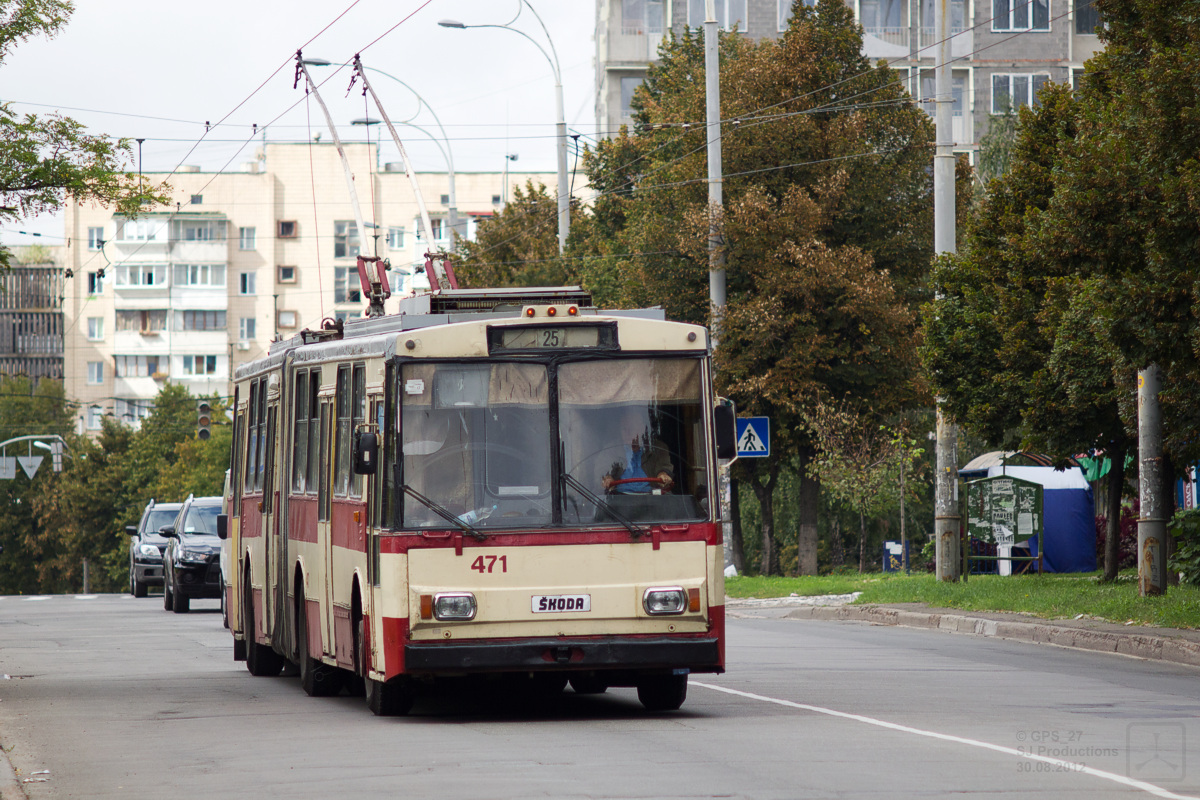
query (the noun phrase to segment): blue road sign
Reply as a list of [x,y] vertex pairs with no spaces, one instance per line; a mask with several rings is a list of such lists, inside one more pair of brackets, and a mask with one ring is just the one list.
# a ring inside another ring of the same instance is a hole
[[769,428],[769,417],[750,417],[746,418],[738,417],[737,421],[737,448],[739,457],[770,457]]

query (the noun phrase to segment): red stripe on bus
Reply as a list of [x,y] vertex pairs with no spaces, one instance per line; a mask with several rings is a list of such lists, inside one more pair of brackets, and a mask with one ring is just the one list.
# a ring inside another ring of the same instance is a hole
[[[564,529],[553,531],[538,531],[518,533],[506,533],[487,531],[487,539],[480,541],[463,536],[463,549],[530,546],[595,545],[603,544],[644,543],[649,548],[652,544],[650,535],[634,537],[622,527],[616,529],[594,530]],[[380,536],[380,552],[399,555],[417,549],[450,548],[454,546],[454,532],[430,530],[423,533],[407,533]],[[719,545],[721,541],[721,525],[712,523],[648,526],[658,529],[659,542],[703,541],[709,545]]]
[[718,643],[718,664],[719,670],[723,672],[725,667],[725,608],[723,604],[709,607],[710,634],[716,636]]
[[309,656],[319,660],[323,654],[322,631],[322,620],[320,604],[319,600],[311,600],[305,599],[305,620],[307,632],[307,647]]
[[242,497],[240,528],[240,536],[244,538],[253,538],[261,536],[262,518],[262,512],[258,510],[262,498],[261,494]]
[[383,649],[385,680],[390,679],[402,673],[404,668],[404,646],[408,636],[409,623],[407,618],[397,618],[383,617],[381,621],[383,636]]
[[[332,521],[331,529],[333,546],[361,552],[366,552],[366,504],[361,501],[336,500],[332,502]],[[355,521],[355,513],[358,513],[359,519]]]
[[317,497],[291,497],[287,498],[288,506],[288,538],[294,541],[317,543],[318,539],[317,526]]

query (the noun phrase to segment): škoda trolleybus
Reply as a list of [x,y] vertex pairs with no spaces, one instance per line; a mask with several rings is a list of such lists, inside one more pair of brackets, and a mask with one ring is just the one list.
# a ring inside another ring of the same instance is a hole
[[649,710],[676,709],[684,702],[689,673],[722,672],[724,664],[723,552],[718,514],[715,417],[732,419],[714,408],[708,337],[703,327],[664,321],[660,310],[599,312],[578,288],[535,290],[448,290],[406,299],[401,314],[360,320],[275,343],[266,357],[238,368],[227,532],[235,557],[228,600],[236,654],[255,676],[277,674],[287,660],[298,665],[303,687],[311,696],[363,689],[375,714],[406,714],[423,683],[449,676],[503,676],[536,693],[604,691],[609,686],[633,686]]

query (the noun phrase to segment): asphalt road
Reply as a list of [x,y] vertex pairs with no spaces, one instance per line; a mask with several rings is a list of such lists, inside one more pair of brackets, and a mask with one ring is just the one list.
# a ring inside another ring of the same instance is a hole
[[655,715],[644,712],[631,688],[584,696],[567,691],[549,708],[527,709],[508,697],[482,696],[456,687],[422,698],[408,718],[374,718],[359,698],[308,699],[294,677],[254,678],[231,659],[230,639],[214,603],[198,602],[190,615],[165,613],[159,598],[54,596],[0,600],[0,742],[16,772],[14,782],[0,759],[0,793],[4,800],[55,798],[464,798],[772,798],[997,796],[1094,798],[1200,796],[1200,669],[993,639],[861,624],[752,618],[730,620],[728,673],[721,676],[694,676],[682,711]]

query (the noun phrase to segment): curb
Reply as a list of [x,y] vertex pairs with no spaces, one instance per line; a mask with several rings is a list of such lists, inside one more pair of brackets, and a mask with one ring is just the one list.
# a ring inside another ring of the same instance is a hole
[[1143,633],[1090,630],[1047,621],[1033,622],[990,619],[957,614],[908,610],[877,606],[841,606],[833,607],[811,606],[793,609],[784,617],[790,619],[836,621],[860,621],[876,624],[928,629],[1103,652],[1200,667],[1200,643],[1185,638]]

